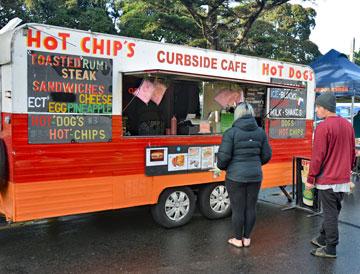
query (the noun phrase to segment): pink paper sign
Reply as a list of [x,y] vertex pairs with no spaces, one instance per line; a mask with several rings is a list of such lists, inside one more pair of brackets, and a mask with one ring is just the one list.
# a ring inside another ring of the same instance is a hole
[[219,91],[215,97],[215,101],[219,103],[223,108],[228,106],[232,106],[244,101],[244,96],[242,91],[240,90],[234,90],[222,89],[224,90]]
[[151,100],[158,105],[161,103],[162,99],[167,88],[164,84],[158,81],[155,81],[154,84],[154,91],[152,95]]
[[155,88],[154,84],[152,82],[148,80],[144,80],[139,87],[139,88],[133,93],[147,105],[153,95]]

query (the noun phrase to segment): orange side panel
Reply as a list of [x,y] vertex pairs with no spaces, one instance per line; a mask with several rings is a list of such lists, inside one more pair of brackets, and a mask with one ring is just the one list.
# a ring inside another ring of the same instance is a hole
[[13,218],[15,212],[14,201],[15,194],[14,189],[15,184],[9,184],[7,188],[3,190],[0,194],[0,212],[6,216],[7,220],[9,220]]
[[268,188],[277,186],[288,185],[292,184],[292,161],[288,162],[278,163],[271,163],[264,166],[263,167],[263,174],[264,176],[262,184],[262,188]]
[[92,180],[81,180],[59,181],[25,184],[15,184],[15,210],[14,221],[21,221],[80,213],[92,212],[102,210],[111,209],[113,205],[112,196],[113,198],[113,190],[112,183],[108,180],[101,180],[100,178],[99,182]]
[[158,197],[163,190],[167,187],[196,184],[205,182],[220,181],[224,180],[224,175],[214,179],[211,172],[151,177],[141,175],[117,176],[67,180],[33,182],[25,184],[19,184],[9,183],[9,189],[15,199],[14,200],[8,199],[4,202],[4,209],[15,207],[12,211],[6,210],[6,214],[7,218],[13,221],[23,221],[60,216],[129,207],[133,206],[157,203]]
[[[6,214],[7,218],[13,221],[24,221],[52,217],[114,209],[129,207],[133,206],[157,203],[158,198],[162,191],[169,187],[198,184],[212,182],[223,181],[225,176],[224,171],[220,177],[214,178],[212,172],[171,175],[150,177],[141,174],[136,175],[104,177],[81,179],[33,182],[25,184],[16,184],[10,183],[7,191],[1,196],[3,200],[3,206],[2,210]],[[264,166],[264,176],[263,187],[270,187],[291,184],[291,178],[292,162],[286,163],[271,164]]]
[[[220,144],[221,140],[221,136],[203,136],[199,135],[195,136],[147,137],[138,137],[132,138],[122,137],[120,132],[121,116],[113,116],[113,138],[112,142],[106,143],[84,143],[62,144],[27,144],[27,115],[12,115],[13,126],[16,128],[16,134],[13,134],[13,145],[8,147],[8,151],[10,167],[10,181],[17,183],[26,183],[55,180],[105,177],[110,175],[117,176],[124,176],[141,174],[145,174],[145,146],[163,146],[209,144]],[[311,155],[312,125],[312,121],[307,119],[305,138],[299,139],[269,139],[273,150],[273,156],[270,163],[287,163],[292,161],[293,156],[304,156],[308,157]]]
[[[145,146],[167,146],[195,144],[219,144],[222,136],[187,136],[126,138],[121,136],[121,116],[113,116],[113,140],[109,143],[63,144],[28,144],[27,137],[27,115],[21,114],[17,115],[13,114],[11,118],[12,124],[6,125],[0,135],[6,142],[10,171],[10,182],[7,189],[0,193],[0,213],[4,213],[9,221],[22,221],[83,213],[136,206],[156,203],[161,192],[168,187],[199,184],[224,180],[224,171],[219,178],[213,178],[212,172],[206,172],[149,177],[145,175]],[[264,174],[263,187],[269,187],[292,184],[292,156],[311,156],[312,121],[307,121],[305,138],[301,139],[270,140],[273,151],[273,157],[269,164],[263,166]],[[14,134],[10,134],[12,125]]]

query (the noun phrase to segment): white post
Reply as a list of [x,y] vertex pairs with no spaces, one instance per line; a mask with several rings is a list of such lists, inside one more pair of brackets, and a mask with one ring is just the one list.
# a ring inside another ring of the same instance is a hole
[[354,37],[351,43],[351,47],[350,49],[349,60],[352,62],[354,62],[354,58],[355,44],[355,39]]

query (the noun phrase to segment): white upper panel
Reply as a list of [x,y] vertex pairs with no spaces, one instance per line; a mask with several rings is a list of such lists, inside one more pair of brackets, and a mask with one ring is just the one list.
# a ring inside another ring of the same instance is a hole
[[314,89],[314,74],[310,67],[301,65],[233,54],[216,51],[148,41],[123,37],[82,31],[50,26],[34,24],[22,25],[16,30],[13,39],[12,71],[13,83],[12,93],[13,105],[12,113],[27,113],[27,50],[50,52],[73,55],[107,58],[113,59],[113,114],[121,114],[121,101],[120,72],[155,70],[161,70],[192,74],[230,78],[253,82],[270,83],[271,78],[278,78],[301,81],[306,81],[308,89],[307,98],[307,119],[313,119]]

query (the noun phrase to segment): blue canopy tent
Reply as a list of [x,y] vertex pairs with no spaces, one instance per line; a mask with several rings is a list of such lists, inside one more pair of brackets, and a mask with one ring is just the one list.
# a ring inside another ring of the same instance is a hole
[[328,91],[333,92],[338,97],[351,97],[351,106],[350,113],[351,121],[353,124],[354,111],[354,103],[355,97],[360,97],[360,67],[350,61],[349,60],[346,55],[333,49],[310,64],[314,71],[316,84],[315,92],[319,93]]
[[334,92],[337,97],[348,96],[360,96],[360,67],[348,60],[347,56],[337,51],[332,49],[327,53],[310,64],[313,69],[315,73],[316,88],[314,92],[322,92],[329,91]]

